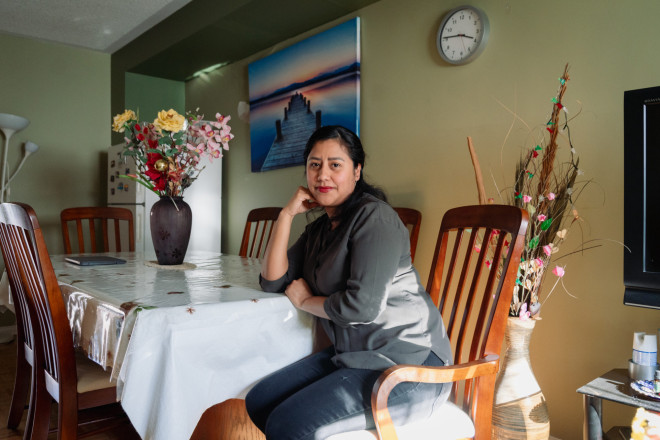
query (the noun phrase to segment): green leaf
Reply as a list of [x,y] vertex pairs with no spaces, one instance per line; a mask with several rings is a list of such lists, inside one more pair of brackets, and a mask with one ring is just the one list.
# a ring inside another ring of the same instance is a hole
[[536,248],[539,242],[539,236],[536,236],[530,240],[528,244],[529,248],[532,249]]
[[160,193],[154,189],[154,185],[139,177],[137,178],[132,176],[124,175],[123,174],[118,176],[121,178],[125,178],[131,180],[140,184],[144,186],[148,189],[153,192],[160,197]]
[[549,218],[547,219],[541,223],[541,230],[545,231],[551,226],[553,218]]

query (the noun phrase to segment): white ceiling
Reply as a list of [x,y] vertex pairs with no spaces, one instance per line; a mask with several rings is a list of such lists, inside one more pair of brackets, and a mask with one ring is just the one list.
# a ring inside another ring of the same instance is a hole
[[215,65],[231,63],[374,3],[379,0],[0,0],[0,33],[64,44],[111,54],[113,64],[129,72],[186,82],[195,72]]
[[192,0],[0,0],[0,32],[25,37],[60,43],[107,53],[113,53],[191,1]]

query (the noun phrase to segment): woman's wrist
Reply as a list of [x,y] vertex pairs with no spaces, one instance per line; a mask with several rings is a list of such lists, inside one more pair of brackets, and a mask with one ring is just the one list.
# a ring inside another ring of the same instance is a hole
[[295,216],[295,214],[293,214],[289,213],[286,207],[282,209],[278,215],[278,221],[292,222],[292,221]]
[[325,300],[328,298],[321,296],[309,296],[303,300],[298,308],[301,310],[322,318],[329,319],[329,317],[325,311],[324,306]]

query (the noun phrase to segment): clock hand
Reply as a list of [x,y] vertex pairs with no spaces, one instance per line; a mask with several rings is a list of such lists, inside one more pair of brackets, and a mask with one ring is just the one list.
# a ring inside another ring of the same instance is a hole
[[462,34],[455,34],[457,35],[452,35],[444,37],[442,38],[447,39],[451,38],[462,37],[467,38],[474,39],[474,37],[468,35]]
[[464,52],[466,51],[465,43],[463,39],[460,39],[460,42]]

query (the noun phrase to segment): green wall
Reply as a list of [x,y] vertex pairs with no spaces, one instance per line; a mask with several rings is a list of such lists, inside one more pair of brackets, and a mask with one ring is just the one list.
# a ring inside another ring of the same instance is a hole
[[[253,207],[285,205],[297,185],[304,184],[303,166],[255,174],[250,172],[250,140],[248,123],[237,118],[237,102],[248,100],[247,64],[357,15],[362,19],[361,135],[367,152],[366,176],[386,188],[393,205],[414,207],[424,213],[415,264],[424,279],[428,275],[441,216],[448,208],[478,202],[466,138],[472,136],[480,160],[489,198],[506,189],[521,151],[533,141],[527,128],[542,128],[548,118],[564,65],[569,62],[571,78],[565,98],[571,117],[571,136],[587,178],[594,180],[577,205],[582,219],[571,231],[572,240],[564,244],[565,252],[578,247],[581,238],[623,240],[623,91],[653,86],[660,83],[660,59],[651,55],[657,52],[658,32],[655,20],[660,14],[660,2],[649,0],[626,2],[579,1],[475,0],[470,3],[483,9],[490,17],[491,37],[485,52],[474,62],[460,67],[443,63],[435,50],[435,35],[444,13],[464,2],[456,0],[382,0],[357,12],[186,84],[187,108],[201,107],[202,111],[230,113],[235,138],[223,160],[223,251],[237,254],[246,215]],[[614,367],[625,368],[631,355],[633,331],[655,332],[659,326],[658,311],[623,306],[622,247],[607,241],[603,247],[564,260],[566,275],[563,280],[572,297],[559,286],[546,303],[532,340],[531,355],[534,370],[549,404],[552,435],[563,439],[582,438],[582,396],[574,392],[583,384]],[[634,409],[605,402],[605,427],[630,424]],[[549,292],[553,279],[545,280],[545,292]]]
[[104,190],[106,150],[110,143],[110,56],[102,53],[5,35],[0,36],[0,112],[20,115],[30,120],[29,127],[11,137],[8,156],[11,170],[15,168],[23,154],[22,145],[28,139],[40,145],[40,150],[29,158],[11,184],[11,200],[26,202],[35,209],[45,234],[47,245],[51,253],[61,253],[63,249],[58,213],[65,207],[105,204]]
[[134,110],[139,116],[139,121],[152,121],[156,118],[159,111],[173,109],[184,116],[185,112],[185,84],[184,82],[152,77],[144,75],[132,73],[126,73],[125,78],[125,108]]

